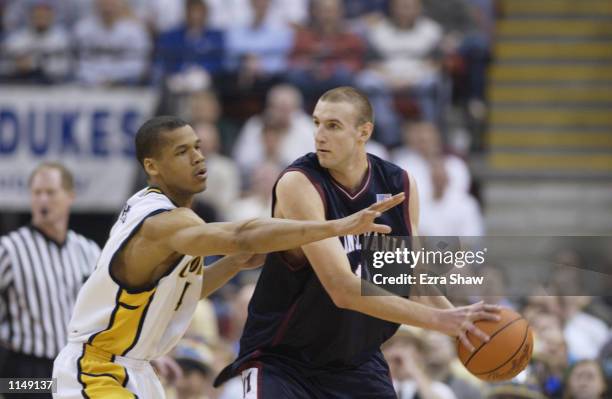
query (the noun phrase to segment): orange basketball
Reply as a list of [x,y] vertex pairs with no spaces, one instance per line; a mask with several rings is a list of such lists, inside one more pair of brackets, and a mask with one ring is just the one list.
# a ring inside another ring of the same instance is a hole
[[470,372],[479,378],[486,381],[504,381],[512,378],[521,372],[527,365],[531,358],[533,347],[533,334],[528,322],[519,314],[509,309],[504,308],[500,313],[501,321],[478,321],[473,323],[490,337],[490,341],[485,343],[468,332],[467,337],[475,348],[475,352],[471,352],[457,339],[457,351],[459,359]]

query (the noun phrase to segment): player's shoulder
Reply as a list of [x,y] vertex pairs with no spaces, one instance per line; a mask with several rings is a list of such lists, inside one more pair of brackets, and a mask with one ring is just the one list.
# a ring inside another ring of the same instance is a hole
[[205,222],[191,209],[184,207],[179,207],[160,212],[147,218],[143,221],[141,230],[144,237],[153,239],[164,238],[173,233],[181,229],[198,226]]
[[390,161],[381,158],[368,152],[368,159],[371,167],[379,171],[386,176],[396,176],[402,178],[407,175],[407,171],[401,167]]
[[327,174],[321,165],[320,165],[315,153],[309,153],[299,158],[298,158],[285,169],[281,174],[278,180],[276,187],[282,189],[286,188],[291,189],[298,189],[301,187],[315,186],[319,184],[321,180],[326,178]]
[[129,219],[136,218],[138,219],[162,212],[163,211],[168,211],[179,207],[157,187],[147,187],[133,194],[127,201],[119,217],[120,221],[124,222]]
[[322,168],[315,153],[311,152],[298,158],[289,165],[286,170],[289,170],[297,168],[319,169]]
[[295,170],[288,169],[280,176],[275,188],[277,193],[288,193],[293,192],[293,193],[301,191],[305,188],[313,185],[313,183],[307,172],[299,169],[293,169]]

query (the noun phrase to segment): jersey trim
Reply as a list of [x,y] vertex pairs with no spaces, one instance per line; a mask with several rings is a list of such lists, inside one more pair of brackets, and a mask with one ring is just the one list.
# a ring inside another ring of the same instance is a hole
[[291,306],[287,312],[285,316],[281,322],[275,335],[272,341],[271,346],[275,346],[281,341],[285,334],[288,327],[290,321],[294,314],[298,304],[301,297],[300,295]]
[[92,335],[88,340],[88,344],[109,353],[123,356],[133,348],[139,340],[141,333],[143,324],[156,290],[149,291],[137,294],[131,294],[120,287],[116,298],[116,302],[107,328]]
[[181,207],[178,205],[167,195],[159,188],[155,186],[148,186],[144,194],[145,195],[147,195],[151,193],[154,193],[162,195],[168,199],[176,208]]
[[84,398],[110,397],[117,398],[138,398],[126,388],[129,378],[126,368],[114,362],[114,356],[98,349],[84,342],[81,355],[77,360],[77,379],[82,387],[81,392]]
[[344,194],[349,200],[353,201],[359,197],[359,196],[365,192],[368,187],[371,180],[372,169],[369,157],[368,159],[368,169],[367,174],[362,180],[362,181],[356,190],[355,189],[353,194],[349,189],[345,187],[340,183],[335,180],[331,174],[328,169],[325,169],[330,178],[332,184]]
[[[161,208],[151,212],[144,217],[132,230],[129,234],[122,242],[118,248],[113,254],[110,260],[108,267],[108,272],[112,280],[120,287],[125,290],[129,293],[134,294],[143,293],[141,292],[149,291],[157,285],[159,281],[159,279],[155,282],[143,287],[137,288],[131,287],[123,283],[117,279],[114,275],[112,271],[112,266],[114,261],[116,257],[134,235],[139,231],[143,224],[148,218],[164,212],[169,211],[169,209]],[[170,271],[174,269],[178,263],[178,262],[170,268]],[[183,258],[179,257],[179,262]]]

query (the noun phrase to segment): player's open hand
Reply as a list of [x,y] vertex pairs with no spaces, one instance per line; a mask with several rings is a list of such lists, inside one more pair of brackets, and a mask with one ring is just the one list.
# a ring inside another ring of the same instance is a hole
[[356,235],[362,234],[368,232],[374,232],[386,234],[391,232],[391,228],[387,225],[374,223],[375,219],[381,215],[384,212],[398,205],[404,201],[405,197],[405,193],[400,193],[372,205],[367,208],[339,220],[340,224],[341,235],[351,234]]
[[440,331],[448,335],[453,336],[460,340],[463,345],[472,353],[475,349],[467,336],[468,332],[476,337],[483,342],[488,342],[490,337],[476,326],[474,322],[481,320],[489,320],[496,321],[500,320],[499,312],[501,311],[501,307],[497,305],[486,304],[482,301],[472,305],[442,310],[441,328]]

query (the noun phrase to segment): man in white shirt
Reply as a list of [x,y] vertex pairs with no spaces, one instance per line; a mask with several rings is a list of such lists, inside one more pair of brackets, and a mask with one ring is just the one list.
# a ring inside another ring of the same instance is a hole
[[145,28],[138,20],[127,17],[125,13],[126,4],[121,0],[96,0],[95,15],[79,21],[75,29],[74,39],[78,53],[77,78],[80,82],[89,85],[137,84],[143,79],[147,66],[150,47],[150,40]]
[[484,232],[483,219],[478,204],[475,199],[466,192],[449,189],[449,181],[444,162],[442,159],[434,161],[431,165],[433,196],[430,200],[421,203],[421,216],[419,230],[419,234],[425,236],[482,236]]
[[35,0],[29,10],[29,26],[22,28],[11,34],[6,39],[3,48],[7,60],[5,64],[6,72],[12,79],[37,83],[47,83],[61,81],[67,78],[70,71],[69,36],[63,27],[55,24],[56,13],[53,3],[47,0]]
[[263,114],[251,117],[246,123],[241,132],[235,146],[233,154],[244,174],[248,175],[255,167],[266,160],[266,153],[264,139],[264,125],[272,126],[280,134],[279,153],[282,157],[279,167],[289,165],[294,159],[314,150],[312,135],[313,124],[311,118],[302,111],[302,98],[298,90],[292,86],[286,85],[279,85],[271,89],[267,97],[266,108]]

